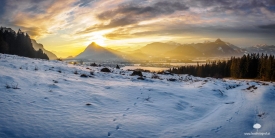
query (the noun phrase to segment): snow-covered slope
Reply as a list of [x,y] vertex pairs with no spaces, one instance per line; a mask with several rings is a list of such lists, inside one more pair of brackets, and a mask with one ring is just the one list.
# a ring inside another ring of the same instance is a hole
[[[186,75],[158,75],[161,79],[151,79],[152,73],[143,73],[145,80],[140,80],[135,76],[129,76],[133,72],[116,69],[111,69],[112,73],[106,73],[100,72],[101,67],[96,67],[71,65],[58,61],[51,61],[31,59],[17,56],[0,54],[0,138],[13,137],[26,137],[30,138],[45,137],[128,137],[161,137],[165,138],[176,137],[198,137],[202,138],[217,137],[254,137],[252,136],[245,136],[244,133],[257,132],[253,125],[258,122],[262,126],[258,132],[267,132],[271,134],[263,137],[275,137],[275,88],[273,83],[265,82],[257,82],[246,80],[226,80],[207,78],[199,78]],[[86,74],[91,77],[80,77],[81,74]],[[176,81],[167,81],[172,78],[176,79]],[[90,71],[94,71],[94,75],[90,75]]]

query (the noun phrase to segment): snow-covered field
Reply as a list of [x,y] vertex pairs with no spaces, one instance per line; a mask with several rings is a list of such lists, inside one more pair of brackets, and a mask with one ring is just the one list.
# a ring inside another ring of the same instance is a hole
[[[226,138],[241,137],[275,137],[275,90],[274,83],[245,80],[236,80],[205,78],[201,78],[184,75],[158,75],[161,79],[151,79],[152,73],[143,73],[145,80],[139,80],[137,76],[130,76],[131,71],[124,71],[117,69],[111,69],[112,73],[104,73],[99,70],[103,67],[80,66],[67,64],[60,61],[49,61],[25,58],[17,56],[0,54],[0,138],[13,137],[25,137],[32,138],[43,137],[47,138],[58,137],[122,137],[126,138],[135,137],[158,137],[169,138],[180,137],[193,138],[197,137],[204,138],[222,137]],[[249,136],[243,133],[257,133],[269,132],[269,135],[260,136],[255,134]],[[257,130],[252,126],[257,122],[262,126]],[[81,74],[89,75],[89,77],[80,77]],[[177,79],[175,81],[167,81],[171,78]],[[94,75],[90,75],[90,71],[94,71]]]

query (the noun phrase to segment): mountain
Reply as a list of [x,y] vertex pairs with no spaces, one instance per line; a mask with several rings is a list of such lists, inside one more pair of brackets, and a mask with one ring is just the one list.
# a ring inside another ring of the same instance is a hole
[[117,51],[126,52],[130,53],[128,52],[132,52],[136,50],[142,48],[140,47],[145,47],[143,46],[108,46],[105,48],[116,50]]
[[177,43],[173,43],[169,42],[167,43],[156,42],[149,44],[143,47],[136,51],[139,51],[145,54],[152,56],[161,55],[165,53],[174,49],[179,46]]
[[243,55],[244,52],[243,49],[240,48],[234,45],[227,42],[222,41],[221,39],[217,39],[216,41],[212,42],[206,41],[208,42],[203,43],[191,44],[188,45],[192,46],[203,53],[204,53],[205,56],[238,56]]
[[13,30],[11,28],[1,27],[0,30],[0,53],[8,54],[12,54],[26,57],[33,58],[49,59],[47,55],[41,50],[43,49],[38,49],[37,51],[33,48],[31,40],[28,34],[23,32],[19,29],[17,33]]
[[32,39],[31,38],[32,45],[35,50],[39,50],[40,48],[46,55],[47,53],[47,55],[51,61],[52,60],[57,59],[57,56],[53,53],[45,49],[42,44],[36,42],[36,40]]
[[98,61],[123,61],[123,53],[117,51],[112,49],[108,49],[100,46],[98,45],[94,42],[92,42],[85,50],[74,58],[74,59],[81,60]]
[[179,46],[172,50],[166,53],[165,56],[167,56],[171,58],[184,59],[184,58],[193,57],[200,57],[204,56],[202,52],[191,46],[187,45],[185,46]]
[[146,60],[150,59],[150,56],[146,54],[142,53],[144,52],[138,51],[133,51],[135,52],[128,53],[126,56],[127,59],[132,60]]
[[260,53],[269,54],[273,54],[274,56],[275,52],[275,46],[273,45],[259,44],[260,45],[256,45],[251,47],[245,48],[245,51],[248,53]]
[[223,57],[238,56],[243,55],[244,51],[244,50],[230,43],[222,41],[221,39],[217,39],[215,42],[205,41],[204,43],[182,44],[174,42],[171,41],[166,43],[156,42],[147,45],[135,51],[134,53],[138,53],[143,54],[148,57],[158,57],[160,58],[167,57],[180,59],[194,57]]

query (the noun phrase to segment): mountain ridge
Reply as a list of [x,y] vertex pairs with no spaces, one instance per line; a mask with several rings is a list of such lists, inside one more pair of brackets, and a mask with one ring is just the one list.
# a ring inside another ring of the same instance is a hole
[[55,54],[49,51],[44,48],[43,44],[39,43],[37,43],[37,41],[33,39],[31,39],[32,45],[35,50],[39,50],[40,48],[46,55],[47,53],[47,57],[48,56],[50,60],[54,60],[58,58]]
[[[200,58],[223,57],[241,56],[247,53],[275,53],[275,46],[262,45],[255,50],[255,47],[251,49],[252,48],[241,48],[235,45],[228,42],[223,41],[223,40],[219,38],[214,41],[206,41],[202,43],[181,44],[176,42],[171,41],[167,42],[153,42],[131,52],[125,52],[125,50],[120,51],[119,48],[115,50],[111,48],[104,48],[100,46],[95,43],[91,43],[84,51],[73,59],[94,59],[102,61],[107,60],[114,60],[112,59],[120,60],[124,59],[131,60],[165,60],[166,58],[175,59],[191,59],[199,57]],[[258,50],[260,49],[268,49],[266,50]],[[269,49],[272,52],[268,52]]]

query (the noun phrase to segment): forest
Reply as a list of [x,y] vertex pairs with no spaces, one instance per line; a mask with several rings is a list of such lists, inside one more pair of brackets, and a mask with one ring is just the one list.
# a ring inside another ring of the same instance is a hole
[[176,68],[171,68],[170,71],[171,73],[180,74],[189,74],[194,76],[203,77],[207,77],[224,78],[228,77],[240,79],[259,79],[265,81],[275,81],[275,64],[274,55],[260,54],[252,53],[254,54],[248,54],[241,57],[231,57],[231,59],[226,61],[216,61],[207,63],[203,65],[196,64],[198,65],[194,66],[184,66]]
[[0,53],[9,54],[11,54],[21,56],[32,58],[49,59],[47,55],[40,49],[37,52],[33,47],[31,41],[31,40],[28,34],[23,32],[19,29],[17,33],[11,29],[9,28],[1,27],[0,30]]

